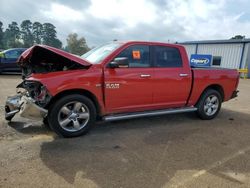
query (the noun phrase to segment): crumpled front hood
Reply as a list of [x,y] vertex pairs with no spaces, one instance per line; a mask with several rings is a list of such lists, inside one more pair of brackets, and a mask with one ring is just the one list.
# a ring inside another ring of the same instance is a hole
[[46,50],[53,53],[63,57],[69,60],[80,64],[86,66],[91,66],[92,64],[85,60],[75,55],[64,51],[56,48],[45,45],[34,45],[22,53],[17,62],[20,66],[24,66],[29,63],[31,63],[30,59],[35,55],[40,51],[38,50]]

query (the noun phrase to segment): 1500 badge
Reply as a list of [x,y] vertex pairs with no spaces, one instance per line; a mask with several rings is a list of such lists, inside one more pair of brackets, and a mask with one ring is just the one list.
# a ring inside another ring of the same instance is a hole
[[120,85],[121,84],[115,83],[107,83],[106,86],[107,89],[119,89]]

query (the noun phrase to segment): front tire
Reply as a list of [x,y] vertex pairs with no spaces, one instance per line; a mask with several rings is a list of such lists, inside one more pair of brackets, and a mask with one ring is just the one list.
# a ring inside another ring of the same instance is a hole
[[205,120],[209,120],[215,118],[218,114],[220,110],[221,106],[222,100],[221,94],[217,91],[213,89],[207,89],[202,95],[197,105],[195,106],[199,109],[197,109],[197,114],[201,119]]
[[92,101],[88,98],[84,96],[77,94],[72,94],[74,95],[69,95],[62,98],[55,102],[53,106],[49,109],[48,118],[49,124],[52,129],[59,135],[63,136],[64,137],[74,137],[82,135],[87,133],[92,125],[93,125],[96,119],[96,110],[94,105]]

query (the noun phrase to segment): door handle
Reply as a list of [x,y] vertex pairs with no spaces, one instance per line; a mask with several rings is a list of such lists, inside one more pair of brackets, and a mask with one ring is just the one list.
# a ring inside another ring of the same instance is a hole
[[141,74],[140,77],[143,78],[147,78],[152,76],[149,74]]
[[189,75],[185,73],[182,73],[178,75],[181,77],[187,77]]

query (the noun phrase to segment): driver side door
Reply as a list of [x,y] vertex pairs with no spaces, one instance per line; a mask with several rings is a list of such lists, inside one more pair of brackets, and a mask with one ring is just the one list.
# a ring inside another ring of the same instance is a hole
[[128,58],[129,63],[129,67],[112,68],[106,67],[104,73],[104,89],[105,101],[106,109],[108,113],[116,113],[129,112],[140,111],[150,109],[150,106],[152,106],[153,96],[153,86],[152,82],[153,72],[153,68],[151,67],[150,54],[150,47],[147,45],[143,45],[135,45],[129,46],[116,56],[116,58]]

